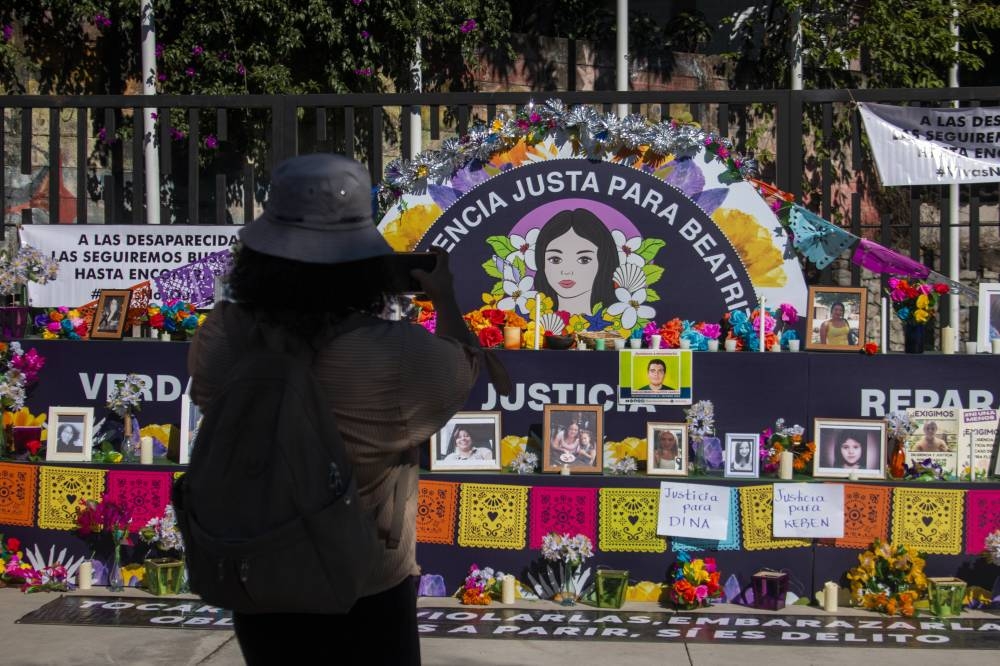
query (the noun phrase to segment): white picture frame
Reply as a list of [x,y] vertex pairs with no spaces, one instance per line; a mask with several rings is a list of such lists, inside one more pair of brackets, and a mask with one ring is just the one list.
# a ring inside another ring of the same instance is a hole
[[[500,455],[501,417],[500,412],[457,412],[443,428],[431,437],[430,448],[430,467],[432,471],[501,471]],[[468,458],[462,460],[454,449],[457,444],[456,438],[464,431],[469,437],[472,448],[472,452]]]
[[48,411],[47,424],[46,461],[79,462],[90,462],[92,453],[92,436],[94,417],[93,407],[51,406]]
[[647,422],[647,475],[658,476],[687,476],[689,459],[688,454],[689,445],[687,424],[679,422]]
[[189,464],[198,428],[203,417],[199,407],[191,399],[191,379],[189,378],[184,392],[181,397],[181,404],[180,435],[178,457],[178,463],[184,465]]
[[[815,418],[814,423],[814,439],[816,450],[813,462],[813,478],[885,479],[886,424],[884,420],[863,419]],[[838,454],[839,447],[842,451],[847,439],[853,439],[859,446],[860,460],[854,462],[859,467],[849,468],[843,453]]]
[[[760,451],[760,436],[756,433],[727,433],[725,443],[725,459],[724,476],[728,478],[759,478]],[[744,445],[749,445],[749,448],[744,448]]]
[[[977,327],[977,351],[981,353],[986,352],[991,352],[992,331],[1000,331],[1000,283],[980,283],[979,288]],[[996,315],[992,314],[996,310]]]

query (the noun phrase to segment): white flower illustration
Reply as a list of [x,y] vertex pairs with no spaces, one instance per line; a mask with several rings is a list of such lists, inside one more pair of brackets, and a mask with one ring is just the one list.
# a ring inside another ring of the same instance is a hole
[[526,313],[527,301],[536,295],[533,285],[533,277],[526,275],[522,277],[512,265],[506,264],[503,271],[503,287],[505,295],[497,304],[497,308],[503,310],[518,310]]
[[650,319],[656,315],[655,309],[644,304],[647,297],[646,288],[641,288],[631,292],[620,287],[615,290],[615,294],[618,301],[608,308],[608,314],[615,316],[621,315],[621,328],[630,329],[635,326],[639,318]]
[[638,236],[627,239],[623,232],[616,229],[611,231],[618,253],[620,265],[633,264],[641,267],[646,263],[642,256],[636,253],[642,242],[642,238]]
[[517,258],[521,258],[525,263],[528,269],[533,271],[537,270],[535,258],[535,245],[540,229],[536,228],[529,230],[524,237],[516,234],[511,234],[508,239],[515,250],[507,256],[506,260],[511,263]]

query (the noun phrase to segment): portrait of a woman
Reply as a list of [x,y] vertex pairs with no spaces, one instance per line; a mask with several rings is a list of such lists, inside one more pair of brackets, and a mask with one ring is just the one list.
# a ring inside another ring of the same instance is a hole
[[748,471],[753,469],[753,461],[751,456],[753,445],[749,440],[740,440],[737,444],[731,462],[731,469],[738,471]]
[[832,438],[834,467],[849,470],[861,470],[868,469],[867,459],[868,451],[868,432],[859,430],[837,430]]
[[559,428],[552,439],[552,446],[554,450],[554,457],[560,461],[566,463],[570,463],[575,462],[581,451],[581,430],[578,422],[573,421],[564,427]]
[[825,321],[820,325],[819,334],[821,344],[836,346],[847,346],[852,343],[850,341],[850,335],[851,329],[850,324],[845,317],[846,312],[846,308],[843,302],[837,301],[832,304],[830,310],[830,318]]
[[679,469],[682,462],[680,457],[679,444],[676,435],[670,430],[663,429],[656,432],[656,444],[654,448],[654,468],[659,469],[675,470]]
[[78,452],[82,450],[82,439],[78,427],[69,423],[64,423],[59,426],[57,434],[57,449],[61,452]]
[[617,249],[610,231],[595,214],[585,209],[576,209],[558,212],[540,229],[535,246],[535,259],[538,269],[533,282],[536,290],[554,298],[556,309],[575,314],[591,314],[594,305],[600,302],[606,307],[615,302],[614,288],[612,276],[618,265]]
[[492,446],[480,446],[474,441],[472,433],[469,428],[459,425],[454,430],[449,440],[448,450],[442,461],[448,463],[460,463],[464,461],[489,461],[494,459]]

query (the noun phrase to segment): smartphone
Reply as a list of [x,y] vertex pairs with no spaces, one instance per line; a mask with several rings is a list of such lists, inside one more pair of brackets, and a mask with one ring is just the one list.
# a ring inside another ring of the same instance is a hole
[[390,282],[393,293],[406,294],[422,293],[423,289],[419,282],[409,274],[412,270],[419,269],[429,273],[435,268],[437,259],[435,253],[425,252],[411,252],[407,253],[395,253],[389,260],[391,273]]

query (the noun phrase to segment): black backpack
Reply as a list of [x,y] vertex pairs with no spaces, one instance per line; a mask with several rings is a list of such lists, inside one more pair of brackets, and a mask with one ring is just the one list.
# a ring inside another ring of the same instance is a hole
[[[207,407],[196,437],[188,470],[173,486],[173,501],[184,542],[191,589],[210,604],[244,613],[343,613],[350,610],[387,545],[394,548],[402,523],[402,507],[398,509],[388,544],[378,537],[373,517],[362,510],[346,450],[324,395],[312,372],[313,348],[299,338],[285,337],[261,324],[242,332],[232,319],[238,305],[225,305],[226,333],[242,353],[217,398]],[[371,320],[356,316],[333,333],[340,334]],[[406,499],[398,483],[395,497]]]

